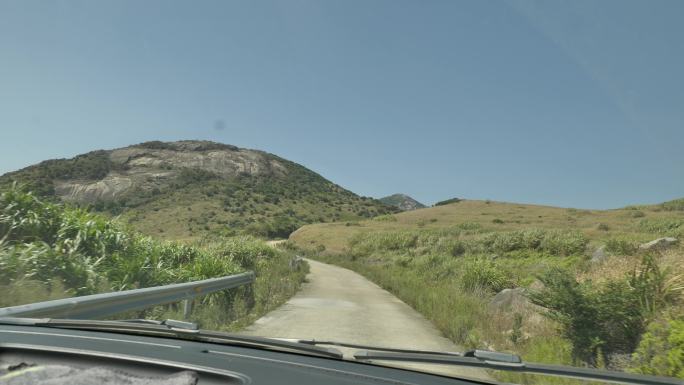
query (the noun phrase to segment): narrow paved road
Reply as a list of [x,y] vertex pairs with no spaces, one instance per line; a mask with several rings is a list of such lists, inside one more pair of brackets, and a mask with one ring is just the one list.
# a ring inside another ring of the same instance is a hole
[[[358,274],[347,269],[310,260],[307,260],[310,266],[310,273],[301,291],[282,306],[266,315],[242,332],[242,333],[267,337],[331,340],[360,344],[411,349],[449,351],[462,351],[443,336],[424,318],[417,312],[394,296]],[[472,377],[487,378],[482,371],[468,368],[447,368],[435,366],[411,365],[419,368]]]

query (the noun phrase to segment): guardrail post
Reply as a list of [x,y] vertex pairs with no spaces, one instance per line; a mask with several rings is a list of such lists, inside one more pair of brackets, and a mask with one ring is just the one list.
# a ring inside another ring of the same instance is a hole
[[185,299],[183,302],[183,316],[185,320],[188,320],[190,316],[192,309],[192,304],[193,300],[191,299]]

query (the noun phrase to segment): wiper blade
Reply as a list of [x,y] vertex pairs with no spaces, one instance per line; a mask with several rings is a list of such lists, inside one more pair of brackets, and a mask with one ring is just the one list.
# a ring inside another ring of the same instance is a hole
[[461,353],[457,352],[448,352],[424,350],[408,349],[395,348],[374,346],[327,340],[303,339],[283,339],[285,340],[304,344],[317,345],[325,345],[368,350],[388,352],[409,353],[428,354],[452,356],[461,356]]
[[114,332],[128,334],[138,334],[196,340],[221,344],[294,353],[302,353],[329,358],[343,359],[342,353],[334,349],[313,346],[280,340],[253,336],[248,336],[198,329],[196,324],[187,322],[172,320],[159,321],[153,320],[135,320],[113,321],[91,320],[51,319],[5,318],[0,318],[0,324],[24,325],[59,328]]
[[608,371],[595,369],[531,363],[524,362],[518,355],[481,350],[468,351],[461,355],[453,355],[397,352],[375,351],[365,350],[354,353],[354,358],[360,361],[401,361],[406,362],[464,366],[500,370],[583,379],[626,384],[649,385],[683,385],[683,381],[674,378]]

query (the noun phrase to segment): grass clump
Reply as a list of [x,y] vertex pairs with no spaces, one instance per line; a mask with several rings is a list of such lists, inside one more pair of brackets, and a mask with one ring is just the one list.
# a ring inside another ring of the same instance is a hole
[[622,237],[609,238],[611,239],[606,240],[605,247],[606,251],[615,255],[632,255],[636,253],[638,249],[638,244],[630,239]]
[[479,241],[485,251],[506,253],[521,250],[531,250],[545,252],[554,255],[565,256],[583,253],[588,242],[587,238],[580,232],[576,231],[547,230],[536,229],[527,229],[511,232],[497,232],[488,234]]
[[380,215],[376,217],[373,218],[373,220],[381,222],[395,222],[398,220],[397,219],[394,215],[386,214],[384,215]]
[[463,269],[460,279],[461,288],[465,291],[470,292],[474,292],[483,291],[496,293],[506,288],[514,286],[509,274],[496,264],[488,260],[482,259],[477,259],[467,263]]
[[638,224],[639,228],[643,231],[660,235],[671,235],[676,236],[681,234],[682,230],[684,230],[684,219],[670,218],[661,218],[657,219],[647,219],[641,220]]

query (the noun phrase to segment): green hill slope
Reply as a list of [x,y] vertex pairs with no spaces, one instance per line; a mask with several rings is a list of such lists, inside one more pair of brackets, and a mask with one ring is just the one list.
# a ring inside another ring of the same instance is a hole
[[50,160],[0,176],[0,186],[17,182],[40,196],[93,207],[97,211],[118,215],[140,231],[160,237],[174,239],[193,238],[210,232],[229,235],[243,233],[267,237],[287,237],[290,232],[307,223],[355,220],[392,212],[393,209],[372,198],[361,197],[329,181],[312,171],[298,164],[265,152],[205,141],[181,141],[177,142],[148,142],[113,150],[98,150],[69,159]]

